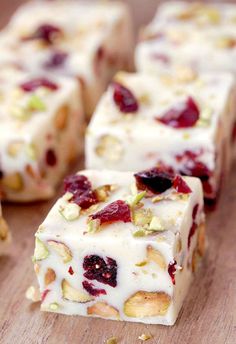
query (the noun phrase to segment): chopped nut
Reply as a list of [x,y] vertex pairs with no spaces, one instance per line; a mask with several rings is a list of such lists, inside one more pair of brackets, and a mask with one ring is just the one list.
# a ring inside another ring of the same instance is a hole
[[124,313],[129,317],[142,318],[156,316],[165,315],[170,305],[171,301],[171,297],[167,294],[163,292],[153,292],[139,291],[134,294],[125,302],[124,307]]
[[140,262],[135,264],[135,266],[140,267],[142,267],[146,265],[147,263],[147,261],[142,261]]
[[34,160],[36,160],[37,156],[37,153],[35,145],[31,143],[31,144],[26,145],[25,149],[26,151],[27,156],[31,159]]
[[59,307],[58,303],[54,302],[56,303],[52,303],[49,305],[49,309],[52,311],[57,311]]
[[20,192],[23,189],[24,185],[23,179],[20,173],[18,172],[14,172],[16,173],[9,174],[4,176],[2,180],[2,185],[16,192]]
[[68,221],[72,221],[78,219],[78,216],[79,218],[81,208],[75,203],[69,203],[65,205],[59,207],[59,211],[62,216]]
[[72,287],[69,283],[69,282],[64,279],[63,278],[62,285],[61,283],[63,298],[66,300],[82,303],[85,303],[90,301],[94,299],[88,294],[78,290]]
[[51,240],[49,240],[48,243],[48,245],[60,255],[63,261],[63,263],[67,263],[72,260],[72,254],[70,249],[64,243]]
[[87,225],[88,233],[89,233],[93,234],[99,230],[100,228],[100,220],[98,219],[90,219],[88,222],[88,227]]
[[58,130],[62,130],[66,128],[68,120],[69,109],[68,105],[63,105],[58,111],[55,117],[54,122],[55,126]]
[[188,83],[193,81],[197,78],[197,74],[192,68],[188,67],[179,67],[176,71],[176,77],[179,82]]
[[46,106],[45,104],[39,96],[35,94],[32,94],[28,100],[27,107],[28,110],[31,111],[44,111],[46,110]]
[[98,202],[105,202],[107,200],[110,195],[112,191],[114,191],[115,186],[113,185],[105,185],[101,186],[95,189],[94,191],[98,200],[100,201]]
[[136,226],[142,226],[149,225],[151,221],[153,215],[151,209],[138,209],[133,211],[133,221]]
[[41,295],[39,289],[34,287],[35,286],[30,286],[27,290],[25,294],[25,297],[29,300],[33,302],[39,302],[41,299]]
[[205,233],[205,224],[203,223],[199,225],[198,230],[197,249],[198,253],[200,256],[201,258],[204,255],[205,251],[205,245],[206,247],[205,240],[206,242]]
[[139,203],[146,195],[146,191],[142,191],[144,192],[137,193],[136,195],[130,196],[128,197],[126,201],[127,201],[128,204],[132,207],[133,207]]
[[152,231],[164,231],[165,229],[165,228],[160,218],[156,216],[153,216],[148,229]]
[[139,336],[138,339],[140,339],[142,341],[146,341],[152,338],[153,337],[149,334],[143,334]]
[[45,275],[44,280],[45,286],[46,286],[53,282],[56,278],[56,274],[54,270],[50,268],[48,268]]
[[90,315],[97,315],[106,318],[119,318],[119,313],[117,309],[111,306],[105,302],[98,302],[87,308],[87,314]]
[[35,247],[33,259],[35,261],[43,260],[47,258],[49,256],[49,252],[47,248],[43,242],[38,238],[36,237],[35,243]]
[[12,157],[16,157],[22,149],[22,148],[24,144],[24,142],[22,141],[14,141],[10,143],[7,148],[7,154]]
[[6,222],[3,218],[4,217],[0,216],[0,240],[3,241],[7,240],[9,233],[9,231],[8,226]]
[[97,155],[107,160],[112,162],[119,161],[121,158],[123,153],[123,149],[121,141],[117,138],[111,135],[102,135],[104,136],[100,137],[99,141],[95,150]]
[[154,262],[162,269],[166,269],[166,264],[165,259],[161,253],[157,250],[155,249],[150,245],[148,245],[147,248],[147,259]]

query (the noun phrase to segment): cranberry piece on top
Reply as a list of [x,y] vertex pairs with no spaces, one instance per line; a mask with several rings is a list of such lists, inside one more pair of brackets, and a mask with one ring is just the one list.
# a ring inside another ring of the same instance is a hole
[[44,78],[34,78],[36,79],[32,79],[21,84],[20,87],[23,91],[28,92],[33,92],[39,88],[39,87],[43,87],[48,89],[52,91],[56,91],[59,88],[57,84],[53,82],[48,79]]
[[131,222],[131,213],[129,205],[125,202],[121,200],[117,200],[109,204],[104,208],[91,216],[93,220],[97,219],[99,220],[101,225],[105,223],[111,223],[115,222],[120,221],[127,223],[127,222]]
[[137,188],[141,190],[145,190],[150,191],[153,193],[162,193],[169,189],[173,186],[174,176],[174,175],[162,169],[158,168],[154,168],[152,169],[143,171],[135,174]]
[[63,67],[68,57],[68,54],[66,52],[60,51],[54,51],[49,58],[49,60],[44,63],[44,67],[47,69],[51,69]]
[[40,25],[32,34],[28,36],[23,38],[24,41],[37,40],[41,40],[45,43],[51,45],[59,38],[62,36],[62,30],[58,27],[57,26],[45,23],[45,24]]
[[199,109],[192,97],[188,97],[187,101],[183,103],[179,104],[174,108],[172,108],[165,113],[161,118],[156,118],[156,120],[164,124],[177,129],[188,128],[193,127],[199,119],[200,113]]
[[113,94],[113,99],[115,103],[118,107],[121,112],[126,113],[130,113],[137,112],[139,107],[138,104],[137,100],[130,90],[129,90],[118,82],[113,82],[114,93]]
[[77,174],[76,175],[72,175],[65,178],[64,183],[64,190],[73,194],[73,196],[72,201],[77,204],[83,209],[87,209],[91,206],[99,202],[98,201],[98,200],[95,193],[92,189],[92,186],[90,182],[86,176]]

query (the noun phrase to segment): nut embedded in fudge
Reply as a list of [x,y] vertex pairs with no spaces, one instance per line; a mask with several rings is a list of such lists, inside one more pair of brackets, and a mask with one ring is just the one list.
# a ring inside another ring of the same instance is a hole
[[56,203],[36,233],[36,243],[33,260],[36,274],[39,282],[42,299],[41,310],[72,315],[92,316],[108,319],[170,325],[174,324],[200,260],[204,253],[205,233],[202,186],[198,178],[184,177],[155,168],[137,173],[128,172],[100,171],[85,170],[65,179],[65,193]]
[[153,20],[140,33],[140,41],[137,46],[135,54],[135,62],[138,71],[142,71],[161,74],[172,74],[180,68],[184,68],[189,67],[199,71],[228,71],[236,73],[235,60],[236,38],[235,24],[236,8],[236,4],[207,4],[176,1],[171,2],[165,1],[159,8]]
[[11,235],[7,224],[2,215],[1,203],[0,206],[0,255],[4,253],[7,246],[10,242],[11,240]]
[[[66,0],[54,2],[32,2],[22,5],[13,16],[9,24],[0,36],[0,45],[3,52],[0,57],[0,65],[6,63],[14,63],[29,71],[42,70],[47,73],[74,77],[83,86],[83,99],[86,114],[90,116],[93,112],[96,104],[116,71],[121,69],[128,70],[133,66],[132,62],[134,43],[131,17],[128,7],[123,2],[101,3],[95,3],[71,1]],[[15,50],[19,51],[16,58]]]
[[6,68],[0,72],[1,82],[0,90],[2,99],[0,106],[0,117],[1,121],[0,132],[0,184],[3,200],[18,201],[18,202],[47,199],[53,196],[56,186],[65,173],[70,164],[79,154],[82,148],[82,134],[84,122],[84,117],[79,86],[75,80],[65,78],[25,72],[10,68]]
[[219,192],[223,176],[226,176],[230,166],[232,145],[231,138],[229,134],[233,129],[234,118],[235,88],[233,76],[226,73],[195,73],[184,78],[176,76],[169,77],[155,76],[140,73],[132,74],[119,72],[101,100],[87,130],[86,139],[86,168],[99,169],[104,168],[125,171],[135,171],[156,166],[185,175],[199,177],[203,184],[205,198],[215,200]]

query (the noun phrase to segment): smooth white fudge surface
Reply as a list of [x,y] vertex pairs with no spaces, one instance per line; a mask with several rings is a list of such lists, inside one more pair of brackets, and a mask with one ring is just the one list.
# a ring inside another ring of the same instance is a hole
[[[96,3],[72,1],[40,2],[30,2],[21,6],[17,11],[0,37],[0,45],[4,51],[0,59],[0,63],[15,63],[27,69],[33,70],[42,69],[48,72],[67,75],[76,77],[83,84],[85,107],[87,113],[92,113],[97,102],[115,72],[120,69],[129,69],[132,61],[133,37],[131,20],[128,8],[124,3],[116,2]],[[52,26],[61,31],[46,35],[50,39],[50,44],[44,39],[30,39],[42,25]],[[17,60],[12,52],[18,51]]]
[[[198,261],[204,250],[204,226],[203,197],[201,183],[197,178],[183,177],[184,181],[192,191],[187,194],[179,193],[172,187],[160,194],[148,195],[137,190],[133,172],[95,171],[90,170],[77,173],[87,177],[92,186],[92,190],[103,196],[104,199],[86,210],[79,208],[71,199],[72,194],[67,193],[57,201],[36,233],[36,246],[34,255],[35,269],[38,279],[42,296],[42,310],[60,312],[58,313],[97,316],[111,319],[170,325],[174,324],[185,297]],[[122,215],[120,221],[106,223],[94,228],[89,226],[91,216],[117,200],[127,202],[131,217],[131,222],[124,223]],[[89,257],[93,257],[95,271],[99,271],[102,265],[96,261],[96,257],[106,262],[110,271],[101,271],[101,275],[105,282],[98,277],[88,276],[85,262]],[[97,296],[83,287],[85,283],[92,284],[92,289],[96,291]],[[171,266],[175,267],[172,275]]]
[[[29,201],[49,198],[53,196],[55,187],[67,170],[69,165],[82,151],[83,143],[82,132],[84,128],[84,119],[80,89],[76,81],[72,79],[54,77],[43,74],[25,73],[15,69],[5,69],[0,72],[0,92],[1,96],[0,107],[0,166],[1,176],[0,181],[3,199],[18,201]],[[27,92],[22,89],[22,84],[32,83],[39,79],[51,83],[57,88],[53,90],[46,87],[37,87],[33,90]]]
[[[114,86],[111,85],[101,100],[87,130],[86,139],[86,167],[99,169],[106,168],[117,170],[132,170],[136,171],[158,165],[164,165],[184,174],[202,177],[205,184],[205,196],[211,198],[216,197],[223,171],[228,171],[231,154],[231,134],[233,130],[235,94],[234,80],[230,74],[190,74],[180,74],[177,78],[165,77],[160,77],[142,74],[118,73],[114,80],[128,89],[133,95],[138,105],[137,111],[130,113],[121,112],[114,100]],[[200,117],[193,127],[185,128],[174,128],[157,120],[163,116],[166,112],[172,109],[178,109],[191,96],[198,107]]]
[[162,73],[166,74],[175,72],[179,67],[187,65],[196,70],[207,71],[228,71],[236,73],[235,61],[236,55],[236,6],[233,4],[207,4],[169,1],[161,5],[154,18],[150,24],[144,30],[140,36],[141,40],[136,49],[135,58],[136,66],[139,71]]
[[6,252],[6,249],[9,244],[11,240],[11,235],[7,224],[3,217],[2,213],[1,204],[0,202],[0,255]]

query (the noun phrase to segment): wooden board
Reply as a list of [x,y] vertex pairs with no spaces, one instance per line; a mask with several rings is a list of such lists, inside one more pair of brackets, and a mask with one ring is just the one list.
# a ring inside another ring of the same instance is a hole
[[[235,172],[230,175],[229,181],[216,211],[208,215],[208,221],[209,249],[203,265],[196,277],[175,327],[154,326],[102,320],[43,313],[39,312],[39,304],[32,304],[25,299],[25,292],[29,285],[35,284],[35,279],[31,259],[34,243],[34,233],[54,201],[33,204],[28,206],[12,205],[4,205],[3,210],[12,230],[14,243],[9,256],[0,257],[0,344],[7,344],[102,344],[108,338],[115,335],[121,344],[131,344],[140,343],[138,337],[143,333],[150,333],[154,338],[146,342],[150,344],[236,344],[236,338],[236,210],[236,177]],[[1,24],[5,21],[12,10],[19,1],[1,1],[0,8],[4,16],[0,17]],[[236,164],[232,170],[236,171]]]

